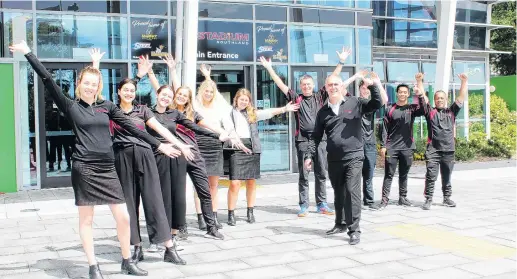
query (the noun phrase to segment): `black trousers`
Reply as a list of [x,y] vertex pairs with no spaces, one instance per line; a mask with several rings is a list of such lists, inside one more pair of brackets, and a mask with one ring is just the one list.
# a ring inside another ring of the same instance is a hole
[[57,156],[57,162],[61,163],[62,159],[62,154],[63,148],[62,150],[63,145],[61,136],[51,136],[53,137],[49,137],[50,148],[49,152],[49,156],[48,160],[50,165],[53,165],[56,161],[56,154]]
[[364,143],[364,158],[362,170],[363,192],[363,205],[370,205],[374,203],[374,195],[373,186],[372,182],[374,174],[377,157],[377,148],[375,143]]
[[[321,141],[318,147],[318,152],[312,157],[315,180],[315,197],[316,203],[326,202],[326,175],[327,171],[326,148],[326,141]],[[304,168],[304,156],[308,149],[309,143],[302,141],[297,141],[296,145],[298,161],[299,181],[298,180],[299,192],[299,205],[301,206],[308,207],[310,198],[309,189],[309,171]]]
[[192,161],[188,161],[187,164],[186,170],[188,174],[192,181],[194,187],[200,200],[201,209],[203,217],[207,225],[207,230],[209,231],[211,227],[215,227],[215,221],[214,217],[212,204],[212,200],[210,192],[207,173],[204,160],[197,151],[195,154],[195,159]]
[[342,225],[343,213],[345,214],[344,219],[347,226],[349,235],[355,232],[360,233],[360,227],[359,226],[361,214],[361,177],[363,162],[362,156],[341,161],[329,161],[328,163],[329,177],[334,190],[335,220],[336,225]]
[[167,219],[164,208],[160,186],[158,178],[158,172],[154,155],[151,149],[136,145],[115,149],[115,167],[122,186],[130,218],[131,240],[131,244],[134,245],[141,243],[141,239],[139,221],[139,215],[140,197],[142,198],[148,233],[150,242],[156,244],[164,242],[171,239],[170,229],[167,223]]
[[385,174],[383,183],[382,194],[382,199],[387,201],[389,198],[391,187],[392,181],[398,164],[399,170],[399,197],[407,197],[407,184],[408,174],[412,164],[413,160],[413,150],[409,149],[407,150],[387,150],[385,161]]
[[187,162],[184,156],[180,156],[176,158],[172,158],[162,154],[155,154],[156,162],[158,167],[159,177],[162,193],[162,198],[168,222],[169,228],[174,229],[179,229],[186,225],[186,176]]
[[426,199],[432,199],[434,191],[435,182],[437,179],[438,171],[440,171],[442,185],[443,197],[446,198],[450,197],[452,195],[451,176],[453,169],[455,161],[455,151],[431,151],[428,149],[425,154],[427,171],[426,172],[425,188],[424,192]]

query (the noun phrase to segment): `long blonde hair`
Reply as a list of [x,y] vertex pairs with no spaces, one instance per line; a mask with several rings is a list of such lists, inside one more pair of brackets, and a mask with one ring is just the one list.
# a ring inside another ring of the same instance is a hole
[[178,109],[178,107],[175,101],[177,97],[180,90],[185,90],[188,92],[188,96],[187,101],[183,107],[184,112],[189,120],[194,121],[194,111],[192,101],[192,90],[187,86],[181,86],[175,91],[173,102],[168,106],[172,109]]
[[256,123],[257,121],[256,110],[252,105],[252,98],[251,94],[249,90],[245,88],[240,88],[237,92],[233,100],[233,107],[238,110],[237,100],[243,95],[248,97],[249,101],[249,103],[246,109],[248,116],[248,122],[251,123]]
[[211,80],[204,80],[200,85],[197,91],[196,98],[199,104],[199,105],[203,106],[203,96],[202,96],[206,89],[210,87],[213,89],[213,96],[209,103],[210,104],[212,104],[214,101],[216,96],[217,90],[217,86],[215,82]]
[[[80,72],[78,81],[79,85],[83,77],[86,73],[97,75],[99,78],[98,88],[96,93],[94,102],[97,102],[98,100],[102,100],[104,99],[101,93],[103,88],[102,75],[99,69],[93,68],[92,66],[88,66],[84,68]],[[80,100],[81,96],[80,87],[82,86],[77,86],[75,92],[75,96],[76,100]]]

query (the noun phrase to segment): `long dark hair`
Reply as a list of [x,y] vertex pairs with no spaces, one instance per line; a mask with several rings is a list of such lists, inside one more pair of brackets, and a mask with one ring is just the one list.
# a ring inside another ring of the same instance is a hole
[[[130,78],[125,78],[119,82],[117,86],[117,91],[121,91],[122,87],[127,84],[131,84],[135,86],[135,92],[137,89],[137,82],[134,80]],[[135,93],[135,98],[132,103],[133,105],[137,104],[136,99],[136,95]],[[120,102],[120,96],[119,98],[119,104]]]

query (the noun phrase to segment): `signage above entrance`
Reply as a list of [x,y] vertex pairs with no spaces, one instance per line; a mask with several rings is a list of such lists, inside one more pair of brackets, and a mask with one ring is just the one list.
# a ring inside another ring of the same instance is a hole
[[199,61],[253,61],[253,27],[252,23],[231,22],[209,21],[199,21],[198,26],[198,50],[197,57]]
[[266,58],[270,58],[274,62],[282,62],[286,63],[288,61],[287,38],[287,25],[283,24],[256,24],[256,43],[257,61],[262,55]]

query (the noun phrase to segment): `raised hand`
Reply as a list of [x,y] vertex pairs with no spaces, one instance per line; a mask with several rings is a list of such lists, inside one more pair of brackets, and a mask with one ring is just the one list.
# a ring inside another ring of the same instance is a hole
[[363,80],[365,86],[367,86],[367,87],[374,84],[373,80],[369,78],[365,78],[361,79]]
[[290,112],[292,112],[297,111],[300,107],[300,105],[298,104],[293,104],[292,101],[288,103],[285,107],[285,111]]
[[370,73],[371,79],[374,82],[372,83],[380,84],[381,82],[380,78],[379,78],[378,74],[374,73],[376,72],[372,72]]
[[145,76],[148,72],[152,70],[153,62],[151,62],[148,58],[148,56],[140,56],[138,64],[138,71],[137,75],[140,77],[141,77]]
[[418,96],[422,95],[423,91],[422,93],[419,87],[415,85],[413,89],[414,94]]
[[26,54],[30,53],[31,51],[29,47],[25,41],[23,39],[20,43],[9,46],[10,51],[14,53],[17,52],[19,52],[25,55]]
[[468,77],[467,74],[463,73],[459,74],[458,75],[459,79],[463,82],[467,82],[468,81]]
[[93,62],[100,62],[100,61],[105,53],[105,52],[100,53],[100,48],[93,48],[89,50],[89,53]]
[[336,52],[341,62],[344,63],[348,57],[352,52],[353,51],[349,48],[347,48],[343,47],[341,52],[337,51]]
[[357,77],[363,79],[367,76],[368,72],[368,70],[364,69],[362,70],[357,73],[356,74]]
[[273,68],[272,67],[272,64],[270,58],[269,60],[262,56],[259,59],[264,68],[269,69]]
[[201,73],[206,77],[210,77],[211,71],[211,67],[208,66],[204,64],[202,64],[200,68]]
[[424,75],[423,73],[417,73],[415,76],[416,81],[423,81]]
[[175,70],[177,65],[176,61],[175,61],[173,56],[170,54],[166,54],[168,55],[164,58],[162,58],[163,62],[164,60],[168,66],[171,70]]

